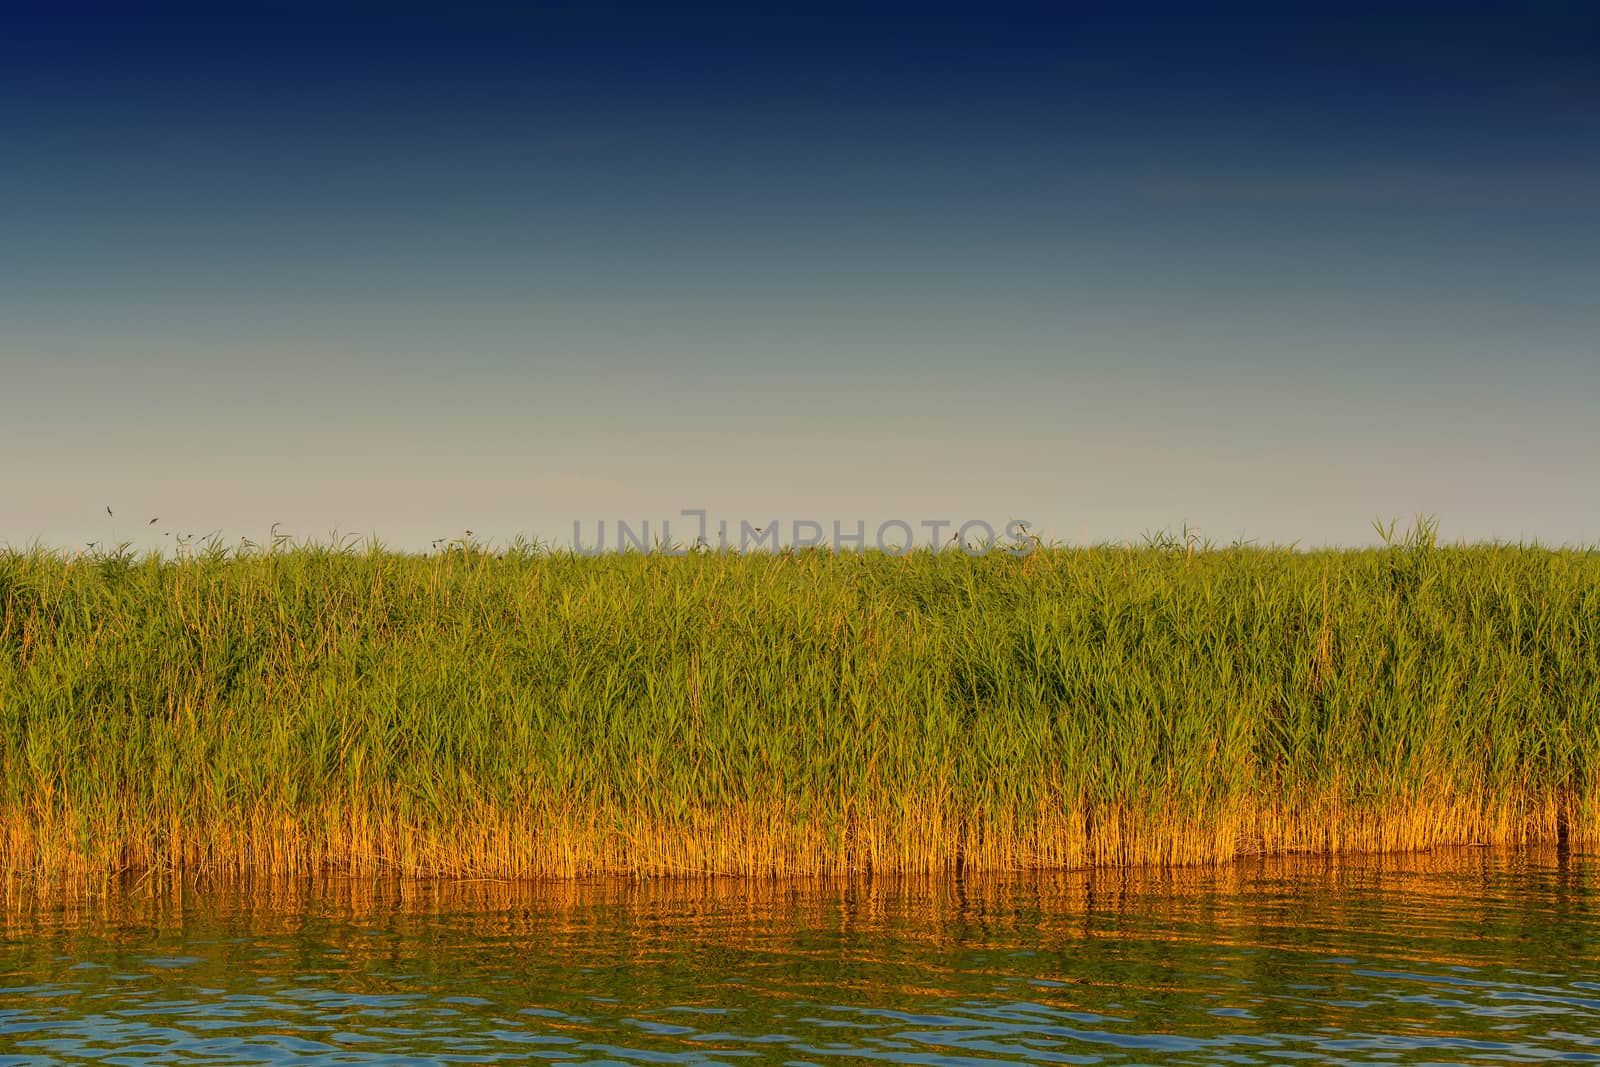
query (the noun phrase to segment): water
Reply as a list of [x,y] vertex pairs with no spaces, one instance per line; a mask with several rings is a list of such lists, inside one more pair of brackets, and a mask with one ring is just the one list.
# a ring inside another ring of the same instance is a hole
[[90,896],[11,886],[0,910],[0,1064],[528,1063],[1259,1064],[1600,1062],[1600,858],[1468,852],[1383,860],[1274,862],[1202,874],[1156,875],[1117,872],[936,882],[779,885],[732,882],[548,885],[324,881],[222,886],[136,885]]

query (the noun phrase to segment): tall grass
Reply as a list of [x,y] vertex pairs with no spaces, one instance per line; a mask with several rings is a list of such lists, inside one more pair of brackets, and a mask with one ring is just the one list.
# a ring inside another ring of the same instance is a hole
[[302,545],[236,554],[215,549],[178,561],[118,554],[76,559],[37,550],[0,555],[0,868],[90,874],[144,867],[296,873],[321,868],[510,876],[616,871],[803,874],[1206,862],[1268,852],[1368,850],[1600,838],[1600,553],[1507,545],[1437,546],[1427,529],[1385,549],[1316,552],[1161,545],[992,554],[576,555],[463,547],[426,556]]

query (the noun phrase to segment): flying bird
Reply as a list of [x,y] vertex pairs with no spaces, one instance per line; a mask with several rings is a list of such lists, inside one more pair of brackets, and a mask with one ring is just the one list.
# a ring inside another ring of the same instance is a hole
[[155,518],[152,518],[147,525],[155,525],[159,521],[159,517]]
[[114,517],[112,510],[109,506],[106,506],[106,510],[108,515]]

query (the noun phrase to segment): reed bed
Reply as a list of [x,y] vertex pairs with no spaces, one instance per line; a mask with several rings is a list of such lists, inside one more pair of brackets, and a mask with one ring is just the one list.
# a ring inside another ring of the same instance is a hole
[[1509,545],[1442,545],[1422,526],[1412,536],[1379,549],[1310,551],[1165,543],[966,556],[963,552],[577,555],[518,547],[500,553],[465,543],[427,556],[311,544],[233,553],[216,546],[181,560],[116,553],[74,558],[41,550],[0,552],[0,870],[94,876],[140,869],[300,876],[323,870],[487,877],[708,874],[811,876],[1214,863],[1254,854],[1412,850],[1449,845],[1595,842],[1600,832],[1600,552]]

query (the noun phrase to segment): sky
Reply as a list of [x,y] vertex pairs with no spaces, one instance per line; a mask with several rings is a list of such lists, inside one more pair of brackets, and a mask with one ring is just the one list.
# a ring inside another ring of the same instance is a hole
[[1435,515],[1444,538],[1600,543],[1600,9],[1585,3],[1237,7],[1186,5],[628,5],[598,2],[521,6],[266,5],[153,7],[138,16],[62,6],[0,13],[0,545],[168,547],[181,537],[357,536],[412,550],[452,537],[594,542],[600,519],[693,537],[692,508],[718,522],[876,529],[883,521],[1026,521],[1046,537],[1076,544],[1191,528],[1220,543],[1368,544],[1376,521]]

